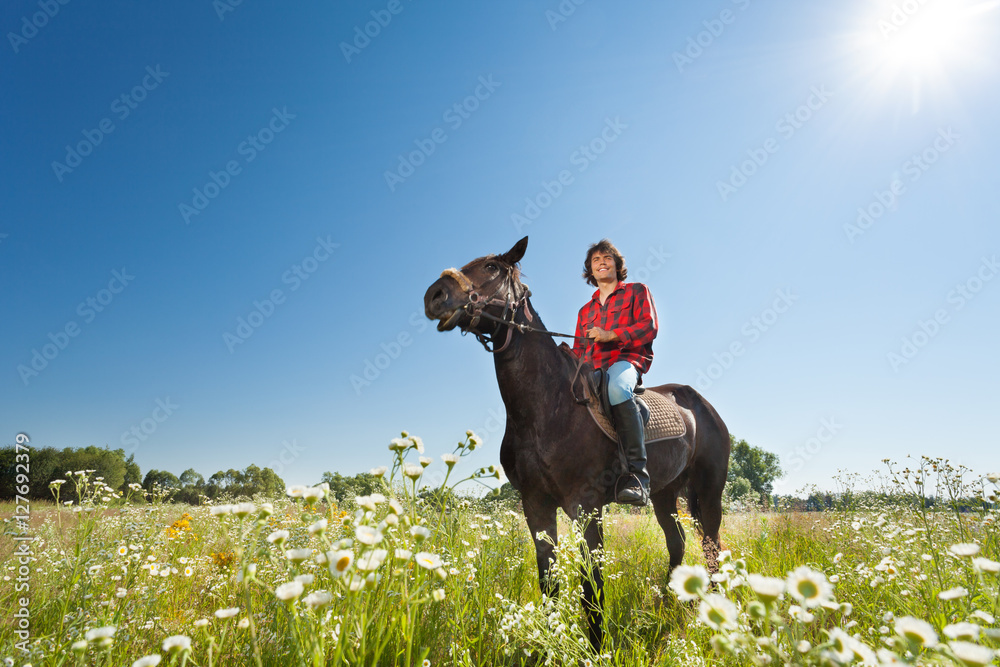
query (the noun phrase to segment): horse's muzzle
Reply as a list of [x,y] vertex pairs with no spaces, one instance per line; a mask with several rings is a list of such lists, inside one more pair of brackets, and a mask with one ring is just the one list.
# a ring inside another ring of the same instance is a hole
[[430,319],[439,321],[437,327],[438,331],[447,331],[454,328],[463,314],[462,305],[453,297],[453,288],[456,284],[454,279],[447,277],[442,277],[433,283],[426,292],[424,297],[425,309],[425,315]]

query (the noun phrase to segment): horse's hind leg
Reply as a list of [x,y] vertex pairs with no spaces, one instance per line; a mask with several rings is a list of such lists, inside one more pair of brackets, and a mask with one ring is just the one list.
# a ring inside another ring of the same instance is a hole
[[656,518],[664,533],[670,558],[670,571],[682,563],[685,549],[685,538],[683,529],[676,517],[677,509],[678,490],[672,483],[671,485],[651,496]]
[[[535,547],[540,589],[543,594],[553,597],[558,594],[558,583],[550,577],[550,568],[555,559],[554,552],[554,546],[558,540],[556,513],[557,504],[549,497],[538,493],[530,496],[524,495],[522,502],[523,510]],[[538,538],[540,532],[545,533],[550,539],[552,543]]]
[[714,476],[705,472],[699,473],[697,467],[690,476],[688,496],[693,518],[699,522],[702,532],[702,545],[708,570],[712,573],[718,572],[718,557],[721,547],[719,534],[722,517],[722,498],[725,478],[714,479],[718,474]]

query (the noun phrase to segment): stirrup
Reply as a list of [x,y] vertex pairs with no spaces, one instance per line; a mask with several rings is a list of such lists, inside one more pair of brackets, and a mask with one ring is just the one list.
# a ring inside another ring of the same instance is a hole
[[[615,487],[615,502],[621,504],[639,507],[646,507],[649,503],[649,495],[647,489],[642,485],[637,476],[633,472],[620,477],[617,481]],[[624,481],[627,485],[629,480],[635,480],[635,488],[630,485],[623,487],[621,486]],[[627,494],[625,498],[621,497],[623,493]]]

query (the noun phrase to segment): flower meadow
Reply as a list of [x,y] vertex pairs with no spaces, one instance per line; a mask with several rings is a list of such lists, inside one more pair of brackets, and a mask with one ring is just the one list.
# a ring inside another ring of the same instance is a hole
[[[422,440],[404,433],[389,444],[392,465],[371,471],[383,480],[383,491],[337,503],[325,486],[289,488],[286,497],[190,507],[169,503],[136,487],[119,493],[85,471],[68,471],[66,481],[53,484],[54,505],[32,508],[30,592],[17,592],[16,522],[5,520],[0,608],[14,610],[20,597],[29,596],[30,642],[23,642],[11,610],[0,625],[0,659],[6,665],[226,666],[231,665],[859,665],[932,664],[970,666],[995,664],[1000,641],[1000,549],[996,505],[1000,475],[979,476],[941,460],[922,459],[911,470],[890,467],[883,494],[843,494],[842,507],[822,513],[739,511],[725,516],[718,573],[707,572],[690,516],[676,516],[690,538],[683,565],[670,572],[664,537],[650,510],[609,507],[603,517],[606,545],[599,554],[580,549],[585,522],[561,521],[554,572],[562,593],[551,599],[539,593],[532,541],[517,505],[450,491],[458,484],[501,477],[495,466],[480,467],[463,480],[449,481],[457,463],[477,450],[481,441],[469,431],[464,441],[438,463],[425,456]],[[589,646],[579,592],[592,560],[602,564],[605,580],[605,644],[598,653]],[[426,489],[420,483],[431,464],[447,468],[442,488]],[[59,502],[64,484],[75,485],[80,503]]]

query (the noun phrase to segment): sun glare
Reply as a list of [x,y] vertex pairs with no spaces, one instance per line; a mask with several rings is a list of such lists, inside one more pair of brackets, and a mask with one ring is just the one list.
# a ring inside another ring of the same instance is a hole
[[[882,42],[883,56],[887,65],[895,69],[909,69],[924,70],[930,66],[941,65],[960,54],[963,47],[963,29],[967,20],[960,14],[958,3],[948,3],[937,0],[924,5],[913,2],[895,6],[889,17],[880,19],[878,23],[879,38]],[[911,13],[905,11],[912,6],[916,9]]]
[[868,83],[884,93],[900,84],[912,87],[914,111],[921,106],[921,98],[952,86],[956,78],[974,68],[994,65],[987,53],[989,49],[988,30],[984,28],[1000,14],[1000,0],[875,0],[860,19],[859,28],[854,37],[854,51],[860,67],[858,72]]

